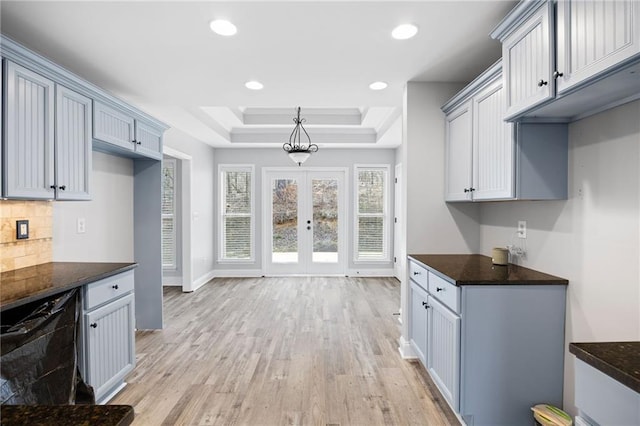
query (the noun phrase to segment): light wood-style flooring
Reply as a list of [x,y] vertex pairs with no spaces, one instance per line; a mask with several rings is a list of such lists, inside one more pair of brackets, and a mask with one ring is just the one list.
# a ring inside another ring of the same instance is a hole
[[283,278],[242,278],[214,279],[194,293],[183,293],[177,288],[164,288],[164,330],[136,332],[137,367],[127,378],[128,386],[109,403],[133,405],[135,409],[135,425],[210,425],[214,424],[261,425],[441,425],[458,424],[445,402],[440,400],[420,363],[402,360],[397,349],[401,326],[394,314],[400,305],[400,284],[396,279],[382,278],[287,277]]

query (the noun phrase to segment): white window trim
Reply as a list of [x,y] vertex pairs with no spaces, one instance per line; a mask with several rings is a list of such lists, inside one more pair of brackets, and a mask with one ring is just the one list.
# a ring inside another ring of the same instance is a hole
[[[391,251],[389,246],[390,242],[390,217],[389,212],[391,211],[390,204],[390,184],[389,182],[391,178],[390,165],[386,164],[353,164],[353,227],[354,231],[353,240],[353,264],[386,263],[391,262]],[[359,216],[358,201],[358,172],[364,170],[379,170],[381,169],[385,172],[384,193],[385,200],[383,206],[383,256],[379,258],[372,258],[362,259],[358,257],[358,228],[358,220]]]
[[162,214],[162,220],[171,217],[173,221],[172,231],[173,243],[174,247],[173,252],[174,255],[171,264],[165,264],[163,261],[162,267],[164,271],[177,271],[177,252],[178,246],[176,228],[178,220],[176,213],[176,192],[177,188],[176,184],[178,180],[177,169],[177,161],[174,159],[165,159],[161,160],[167,164],[173,164],[174,176],[173,199],[172,206],[173,204],[173,212],[170,214]]
[[[218,198],[219,206],[217,214],[218,216],[218,251],[217,262],[223,264],[248,264],[255,263],[255,197],[255,166],[252,164],[219,164],[218,169],[218,174],[219,182],[218,189],[219,193]],[[232,259],[224,257],[224,227],[223,223],[224,215],[224,173],[229,171],[247,171],[251,173],[251,180],[250,184],[251,192],[251,209],[250,216],[251,220],[250,233],[250,257],[246,259]]]

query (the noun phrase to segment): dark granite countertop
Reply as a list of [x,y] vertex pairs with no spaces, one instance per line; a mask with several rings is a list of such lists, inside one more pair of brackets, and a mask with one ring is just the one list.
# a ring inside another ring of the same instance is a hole
[[67,405],[57,406],[37,405],[33,406],[25,405],[3,405],[0,410],[2,425],[13,425],[48,426],[52,425],[61,426],[126,426],[132,424],[134,417],[134,410],[132,406],[126,405]]
[[640,341],[632,342],[613,342],[591,343],[570,343],[569,348],[569,352],[573,354],[579,359],[630,388],[636,392],[640,393]]
[[493,265],[490,257],[477,254],[466,255],[458,254],[411,254],[410,257],[443,277],[455,281],[456,286],[469,285],[568,285],[568,280],[513,264],[505,265]]
[[19,269],[0,274],[0,311],[13,308],[96,281],[134,268],[138,263],[101,263],[79,262],[51,262],[35,266]]

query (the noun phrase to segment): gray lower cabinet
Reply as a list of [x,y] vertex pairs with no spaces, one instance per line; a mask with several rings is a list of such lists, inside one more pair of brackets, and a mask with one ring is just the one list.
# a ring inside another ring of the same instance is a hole
[[450,310],[436,299],[430,296],[428,302],[428,347],[427,368],[430,375],[440,390],[444,397],[452,406],[456,412],[459,408],[460,340],[460,316]]
[[4,64],[6,89],[3,126],[6,132],[4,137],[3,194],[6,198],[29,199],[86,200],[90,199],[89,186],[91,171],[91,100],[48,79],[26,68],[7,60]]
[[124,112],[103,103],[95,101],[93,115],[94,125],[93,136],[96,148],[108,152],[129,154],[135,156],[141,156],[161,160],[162,156],[162,136],[163,130],[132,117]]
[[517,425],[532,424],[531,406],[543,402],[562,407],[564,343],[564,326],[566,285],[465,285],[457,286],[450,279],[409,258],[410,291],[409,335],[411,346],[425,367],[443,397],[460,419],[468,425]]
[[124,380],[126,375],[133,370],[135,363],[135,340],[134,329],[135,325],[134,304],[134,271],[129,271],[86,285],[83,292],[83,305],[80,364],[83,377],[87,383],[93,387],[97,403],[106,403],[119,390],[125,385]]
[[581,360],[576,358],[575,363],[575,404],[580,414],[576,418],[575,425],[640,425],[640,394]]
[[409,331],[410,343],[412,348],[424,366],[426,367],[427,345],[427,334],[428,320],[427,301],[428,297],[426,291],[413,281],[410,281],[410,316]]

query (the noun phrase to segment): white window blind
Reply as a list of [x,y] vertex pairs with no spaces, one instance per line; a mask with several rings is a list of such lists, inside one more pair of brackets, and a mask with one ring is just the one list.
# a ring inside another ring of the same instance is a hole
[[164,159],[162,166],[162,260],[163,269],[176,269],[177,264],[176,255],[176,209],[175,200],[176,196],[175,192],[176,176],[176,160],[168,159]]
[[253,167],[221,167],[222,196],[221,205],[222,209],[221,216],[222,240],[221,258],[227,260],[250,260],[253,256],[253,171]]
[[356,166],[356,173],[357,196],[356,217],[356,260],[364,261],[373,260],[379,261],[388,260],[387,237],[388,221],[387,217],[388,183],[388,167],[384,166],[369,167],[363,166]]

